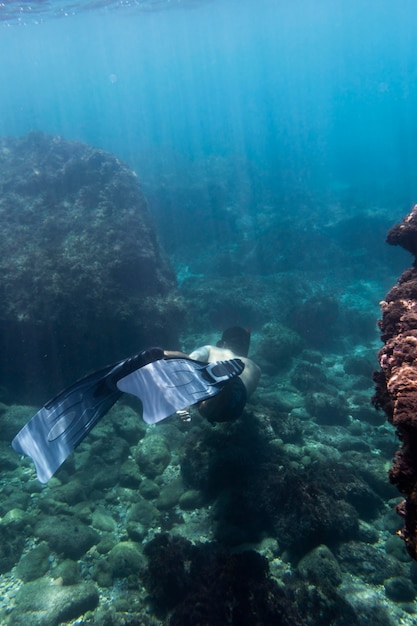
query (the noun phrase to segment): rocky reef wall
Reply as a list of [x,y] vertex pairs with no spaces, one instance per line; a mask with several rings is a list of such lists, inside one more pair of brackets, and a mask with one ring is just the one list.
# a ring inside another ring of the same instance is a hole
[[376,406],[384,409],[390,422],[396,427],[398,435],[402,443],[389,472],[390,480],[404,496],[404,500],[397,506],[397,510],[404,520],[404,525],[399,534],[405,542],[409,554],[417,561],[417,204],[402,222],[395,226],[388,233],[387,242],[392,245],[399,245],[413,254],[415,259],[412,267],[406,270],[388,293],[381,304],[382,318],[379,323],[384,344],[378,355],[381,370],[375,373],[376,391],[373,401]]
[[183,311],[176,289],[175,275],[159,246],[151,217],[136,175],[113,155],[80,143],[70,142],[60,137],[34,132],[19,138],[0,139],[0,383],[7,400],[15,395],[27,401],[46,400],[45,393],[56,392],[63,385],[88,371],[124,357],[152,344],[177,348],[177,336]]

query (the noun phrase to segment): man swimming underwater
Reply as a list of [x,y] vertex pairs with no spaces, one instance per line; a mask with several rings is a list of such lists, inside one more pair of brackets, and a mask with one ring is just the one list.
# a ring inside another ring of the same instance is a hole
[[[71,453],[124,393],[135,395],[142,401],[142,418],[149,424],[154,424],[177,412],[197,403],[200,413],[212,421],[223,421],[237,418],[242,412],[248,395],[253,392],[259,380],[260,370],[253,362],[246,358],[250,337],[248,331],[235,327],[226,331],[217,346],[203,346],[189,355],[179,352],[171,352],[156,348],[152,348],[86,376],[67,388],[43,406],[19,432],[12,441],[12,446],[17,452],[30,456],[34,462],[39,482],[46,483]],[[235,337],[235,343],[229,340]]]
[[247,400],[257,387],[261,373],[260,369],[248,356],[250,341],[250,331],[239,327],[231,327],[224,331],[221,339],[217,342],[216,346],[206,345],[199,348],[190,353],[189,357],[198,361],[207,363],[238,358],[244,365],[243,372],[238,376],[228,381],[215,397],[201,401],[198,405],[199,412],[211,422],[229,421],[235,419],[241,415]]

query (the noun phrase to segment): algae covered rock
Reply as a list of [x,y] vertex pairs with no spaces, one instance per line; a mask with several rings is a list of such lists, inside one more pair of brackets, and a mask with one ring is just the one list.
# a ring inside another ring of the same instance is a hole
[[203,504],[204,498],[202,493],[198,490],[193,489],[189,489],[182,494],[179,499],[179,505],[181,509],[186,510],[192,510],[199,507]]
[[145,499],[150,500],[157,498],[159,496],[160,490],[159,486],[152,480],[145,478],[141,483],[139,490],[141,494]]
[[183,483],[181,479],[175,479],[169,483],[164,486],[161,491],[158,499],[156,503],[157,508],[161,511],[168,510],[177,505],[184,491],[184,487]]
[[417,594],[417,589],[409,579],[405,577],[397,576],[399,577],[392,577],[384,581],[384,585],[386,596],[395,602],[413,602]]
[[138,488],[141,484],[142,478],[139,469],[137,465],[133,459],[128,459],[121,465],[119,473],[119,481],[121,486],[134,489]]
[[4,573],[12,568],[18,560],[23,550],[25,541],[25,537],[22,532],[12,525],[5,525],[2,523],[0,527],[1,538],[0,545],[0,574]]
[[305,398],[305,406],[307,410],[315,419],[318,424],[323,425],[347,425],[349,422],[349,415],[350,413],[348,404],[342,395],[332,395],[328,393],[320,392],[307,394]]
[[47,579],[41,578],[23,585],[16,595],[16,604],[11,614],[9,624],[15,626],[57,626],[63,622],[76,619],[89,610],[93,610],[97,607],[99,600],[98,592],[94,584],[90,583],[79,584],[68,587],[58,585]]
[[152,479],[160,475],[168,465],[171,459],[171,455],[164,438],[159,435],[152,435],[141,441],[136,451],[135,458],[140,469],[146,477]]
[[127,541],[116,544],[110,551],[108,559],[113,577],[123,577],[128,576],[131,574],[138,575],[145,567],[145,558],[142,554],[139,548],[139,545],[132,541]]
[[42,542],[26,554],[17,565],[16,572],[19,578],[25,582],[28,582],[36,579],[44,575],[49,568],[50,563],[49,562],[50,550],[48,546],[45,542]]
[[255,361],[261,366],[262,370],[272,374],[290,368],[293,358],[302,351],[303,341],[297,332],[288,327],[278,323],[268,323],[263,326],[260,339],[257,346],[255,357]]
[[0,266],[2,278],[0,289],[0,374],[3,386],[11,392],[21,391],[22,380],[33,392],[36,388],[41,400],[78,376],[152,344],[176,347],[178,330],[182,322],[183,310],[177,295],[174,273],[160,249],[151,217],[136,174],[114,156],[85,144],[67,141],[61,137],[34,132],[22,137],[0,139],[0,244],[2,251]]
[[113,424],[116,433],[127,441],[129,445],[136,445],[140,439],[144,437],[146,433],[146,426],[138,413],[128,406],[122,404],[118,404],[109,412],[109,417]]
[[1,403],[0,404],[0,440],[5,441],[9,444],[11,440],[16,434],[32,416],[37,411],[32,407],[16,405],[7,406]]
[[36,525],[34,534],[48,543],[50,549],[69,558],[76,559],[83,555],[87,550],[99,541],[99,534],[94,530],[80,521],[63,515],[59,516],[46,516]]
[[150,502],[142,498],[140,501],[133,505],[129,512],[128,517],[128,522],[137,522],[149,528],[149,527],[154,526],[159,518],[159,512],[157,508]]
[[92,526],[100,531],[107,532],[113,532],[117,530],[117,525],[113,517],[100,507],[99,507],[93,512],[92,519]]
[[298,564],[298,570],[303,578],[322,586],[330,585],[336,588],[342,581],[342,573],[337,560],[329,548],[325,545],[319,545],[304,556]]
[[64,559],[51,573],[53,578],[60,582],[64,585],[75,585],[81,581],[80,573],[78,564],[74,561],[70,559]]

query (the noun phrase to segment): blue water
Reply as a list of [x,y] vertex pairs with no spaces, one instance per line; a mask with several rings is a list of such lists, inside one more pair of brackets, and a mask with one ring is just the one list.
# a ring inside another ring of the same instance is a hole
[[0,68],[0,134],[13,135],[36,129],[91,143],[114,153],[137,169],[142,178],[180,175],[192,164],[217,154],[261,169],[270,184],[282,186],[287,180],[310,189],[321,189],[354,186],[379,202],[392,195],[405,205],[416,197],[416,159],[414,147],[417,136],[417,120],[414,114],[417,96],[416,65],[414,49],[415,3],[405,0],[398,4],[384,0],[283,2],[278,0],[240,1],[229,0],[187,5],[175,4],[172,10],[145,11],[137,7],[98,9],[55,20],[44,13],[41,20],[26,12],[21,20],[4,21],[0,33],[2,61]]

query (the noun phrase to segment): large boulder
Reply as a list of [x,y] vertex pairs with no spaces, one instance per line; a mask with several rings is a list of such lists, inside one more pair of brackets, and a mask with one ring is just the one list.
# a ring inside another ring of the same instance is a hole
[[183,314],[177,293],[174,273],[160,249],[151,217],[136,174],[114,156],[81,143],[70,142],[60,137],[34,132],[19,138],[0,139],[0,378],[3,389],[31,400],[46,400],[45,394],[54,392],[91,369],[96,369],[153,344],[177,348],[177,334]]

